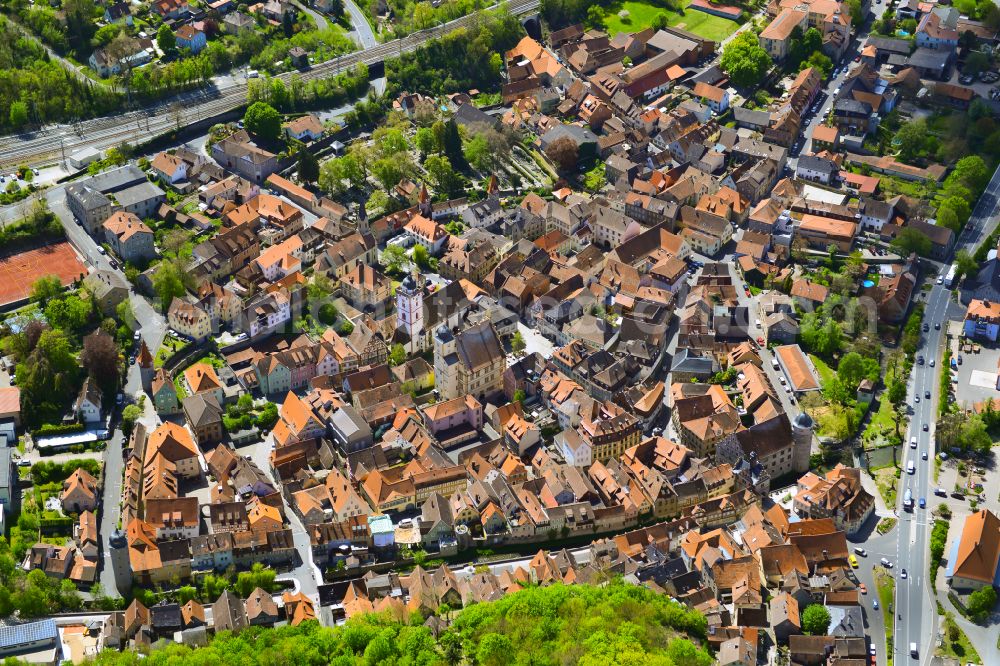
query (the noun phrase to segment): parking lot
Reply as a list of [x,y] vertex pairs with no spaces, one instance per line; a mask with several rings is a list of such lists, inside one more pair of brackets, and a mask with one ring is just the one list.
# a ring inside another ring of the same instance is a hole
[[979,352],[960,349],[956,342],[953,346],[956,364],[953,368],[952,383],[958,405],[963,408],[971,409],[974,404],[989,399],[1000,397],[1000,393],[996,388],[998,363],[1000,360],[1000,349],[978,345]]

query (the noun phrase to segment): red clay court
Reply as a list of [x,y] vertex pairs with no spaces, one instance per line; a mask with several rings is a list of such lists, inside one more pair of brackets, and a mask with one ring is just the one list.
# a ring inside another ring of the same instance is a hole
[[30,295],[32,284],[40,277],[51,274],[57,275],[64,286],[87,274],[87,270],[69,243],[65,241],[28,251],[0,259],[0,307],[26,298]]

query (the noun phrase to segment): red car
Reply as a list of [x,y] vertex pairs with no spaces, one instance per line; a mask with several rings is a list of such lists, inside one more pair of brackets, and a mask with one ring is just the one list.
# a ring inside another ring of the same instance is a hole
[[867,594],[867,589],[865,584],[864,583],[860,583],[859,586],[860,593],[864,595]]
[[759,345],[763,346],[765,343],[765,341],[763,337],[757,337],[756,340]]

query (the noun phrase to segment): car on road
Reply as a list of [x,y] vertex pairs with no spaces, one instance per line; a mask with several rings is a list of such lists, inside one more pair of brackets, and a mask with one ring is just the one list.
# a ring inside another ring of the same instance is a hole
[[929,363],[930,367],[935,367],[935,359],[931,359]]
[[943,283],[943,277],[939,276],[937,279],[936,283],[939,285],[942,285]]
[[862,594],[867,594],[867,589],[865,584],[860,582],[859,586],[859,590],[860,590]]
[[926,423],[924,423],[922,427],[922,428],[924,432],[928,432],[929,428],[929,425]]
[[939,322],[936,322],[934,326],[935,330],[940,330],[941,326]]
[[910,448],[912,449],[916,449],[917,447],[917,440],[916,436],[911,436],[910,443]]
[[854,550],[855,553],[860,556],[865,557],[867,554],[865,549],[861,547],[855,547]]
[[925,332],[929,332],[929,324],[925,322],[925,323],[922,324],[922,331]]
[[[929,391],[925,391],[925,399],[930,399],[931,397],[931,395]],[[933,366],[933,363],[932,364]]]
[[971,83],[975,78],[971,75],[966,74],[959,77],[959,82],[964,85]]
[[961,355],[958,355],[957,358],[957,363],[958,365],[962,365],[963,363],[963,359]]
[[923,356],[921,355],[919,355],[917,359],[918,366],[919,365],[924,365],[925,360]]
[[892,568],[893,564],[888,559],[883,557],[880,561],[883,567],[888,568]]
[[907,574],[906,569],[902,569],[901,571],[900,578],[904,580],[908,578]]
[[106,255],[106,251],[104,247],[103,246],[99,246],[98,245],[97,250],[101,255]]
[[854,554],[849,555],[849,561],[852,568],[858,568],[859,566],[858,560]]
[[921,497],[919,500],[918,504],[921,509],[925,509],[926,507],[926,502],[925,498]]
[[920,397],[919,395],[915,395],[914,397],[914,401],[917,403],[921,402],[920,401]]
[[872,606],[874,610],[878,610],[879,608],[879,604],[877,599],[873,599],[873,606]]
[[924,451],[921,456],[923,461],[924,459],[925,461],[928,459],[928,455],[926,451]]

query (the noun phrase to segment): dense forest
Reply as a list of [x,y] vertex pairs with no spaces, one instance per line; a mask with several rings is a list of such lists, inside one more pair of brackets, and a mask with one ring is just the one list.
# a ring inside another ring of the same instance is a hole
[[0,16],[0,130],[18,129],[30,123],[41,124],[107,113],[118,106],[121,97],[105,87],[85,82],[48,57],[43,47],[36,41],[25,37],[10,24],[7,18]]
[[706,634],[706,621],[701,615],[666,597],[618,581],[601,588],[583,585],[529,588],[498,601],[473,605],[455,614],[453,625],[436,637],[418,613],[406,625],[377,615],[350,619],[344,626],[329,629],[311,622],[298,627],[271,629],[252,628],[239,634],[221,633],[207,647],[196,649],[171,643],[142,657],[133,652],[104,652],[95,659],[102,666],[152,666],[236,664],[243,666],[293,664],[297,666],[374,664],[425,665],[469,663],[490,666],[509,664],[572,664],[595,665],[619,664],[663,666],[709,666],[714,660],[699,644]]
[[385,62],[391,96],[402,90],[441,94],[478,88],[484,91],[499,88],[503,52],[511,48],[525,35],[517,17],[503,9],[493,11],[484,11],[479,13],[475,22],[467,28],[459,28],[439,38],[428,41],[422,48]]

